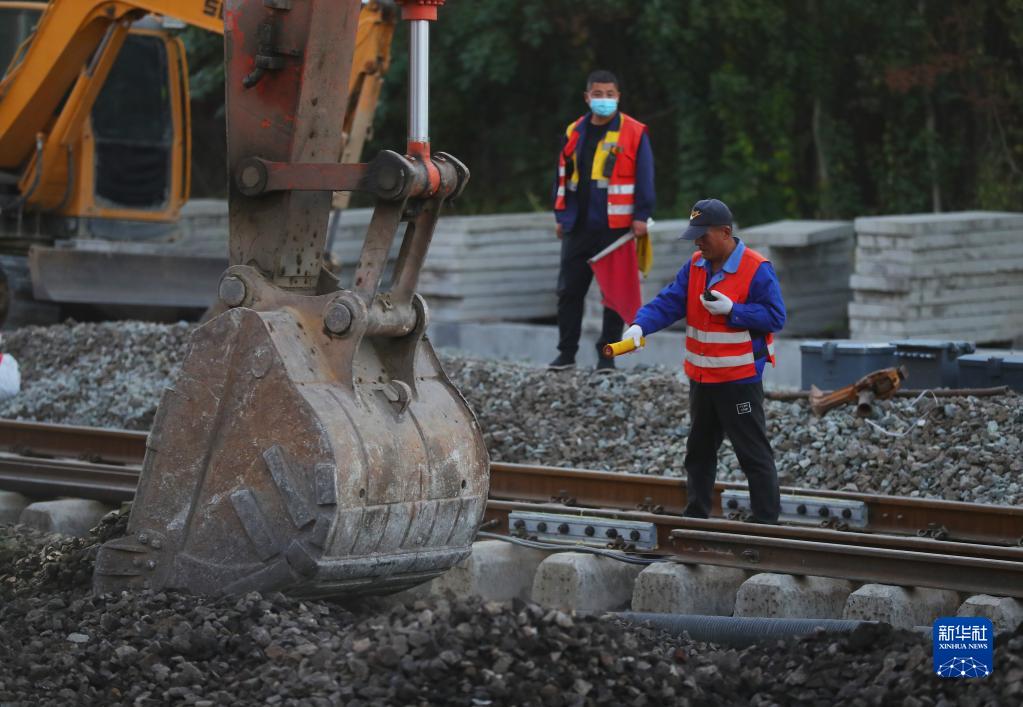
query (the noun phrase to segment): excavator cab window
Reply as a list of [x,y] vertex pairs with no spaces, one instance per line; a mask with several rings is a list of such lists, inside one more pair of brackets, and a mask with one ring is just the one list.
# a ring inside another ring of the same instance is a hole
[[167,203],[171,189],[173,152],[175,143],[166,44],[159,36],[131,35],[127,39],[92,110],[91,119],[95,145],[95,201],[98,206],[111,208],[162,209]]
[[32,34],[42,10],[28,9],[15,9],[0,7],[0,77],[4,76],[11,62],[24,42]]

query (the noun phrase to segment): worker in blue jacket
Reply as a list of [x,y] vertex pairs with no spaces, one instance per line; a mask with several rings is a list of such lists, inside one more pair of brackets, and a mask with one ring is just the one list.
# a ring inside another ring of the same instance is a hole
[[720,199],[705,199],[695,203],[683,239],[694,241],[698,249],[679,271],[676,278],[638,312],[632,326],[624,333],[638,348],[646,337],[686,317],[685,371],[690,380],[690,424],[685,461],[688,501],[684,516],[707,518],[711,509],[719,448],[727,435],[749,484],[752,520],[775,524],[781,511],[778,480],[764,415],[762,376],[767,362],[774,364],[773,333],[781,330],[787,316],[778,280],[769,261],[732,234],[732,213]]
[[[568,125],[561,143],[557,178],[553,194],[557,237],[562,241],[557,293],[558,297],[559,355],[548,367],[554,371],[574,367],[581,331],[585,297],[593,278],[589,260],[631,229],[638,237],[647,233],[647,221],[652,216],[655,203],[653,155],[646,126],[618,109],[621,94],[618,79],[609,71],[594,71],[588,78],[584,97],[590,111]],[[614,310],[605,307],[601,337],[597,344],[599,373],[614,369],[614,360],[599,355],[604,345],[620,338],[625,323]]]

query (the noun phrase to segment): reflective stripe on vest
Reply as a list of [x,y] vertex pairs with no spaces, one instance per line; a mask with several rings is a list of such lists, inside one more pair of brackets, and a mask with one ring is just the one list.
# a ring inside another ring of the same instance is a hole
[[731,332],[713,332],[703,331],[691,326],[687,326],[687,336],[694,338],[699,341],[705,343],[717,343],[726,344],[751,342],[752,338],[748,330],[735,331]]
[[[689,283],[687,294],[687,330],[685,360],[685,369],[688,376],[697,382],[718,383],[754,378],[757,374],[752,335],[749,330],[730,327],[725,316],[711,315],[701,303],[699,297],[705,289],[707,278],[706,269],[697,265],[701,254],[695,253],[691,261]],[[747,245],[736,273],[726,273],[724,278],[711,288],[720,292],[736,303],[743,303],[748,299],[750,285],[757,270],[766,259]],[[773,337],[770,333],[766,335],[767,361],[775,365]]]
[[[623,113],[619,113],[619,129],[608,131],[595,150],[590,179],[599,188],[607,188],[607,200],[608,228],[630,228],[635,208],[635,169],[639,146],[646,129],[645,125]],[[566,193],[578,190],[579,174],[575,168],[582,123],[588,116],[584,116],[569,125],[566,131],[567,142],[559,156],[558,183],[554,209],[560,211],[566,208]],[[608,160],[614,155],[614,165],[610,175],[605,175]]]
[[755,365],[755,359],[753,353],[730,356],[705,356],[686,351],[685,360],[703,368],[725,368],[751,365]]

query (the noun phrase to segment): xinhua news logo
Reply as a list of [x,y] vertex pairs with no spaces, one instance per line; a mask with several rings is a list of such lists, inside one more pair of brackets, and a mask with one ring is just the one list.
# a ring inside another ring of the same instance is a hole
[[993,657],[994,631],[992,622],[985,618],[942,617],[934,622],[932,631],[933,643],[933,664],[936,675],[943,678],[982,678],[990,675],[993,670]]

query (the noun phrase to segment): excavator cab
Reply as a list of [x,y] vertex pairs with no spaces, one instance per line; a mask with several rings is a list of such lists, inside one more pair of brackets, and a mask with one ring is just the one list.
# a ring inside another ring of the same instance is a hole
[[[28,169],[11,171],[19,177],[8,181],[8,212],[24,211],[48,214],[45,232],[52,237],[90,234],[95,223],[103,237],[118,238],[118,222],[172,222],[189,196],[190,166],[190,125],[187,64],[183,44],[151,16],[133,23],[119,42],[119,49],[105,42],[76,80],[77,88],[59,102],[52,123],[60,129],[59,114],[74,100],[90,101],[85,85],[94,82],[98,90],[84,119],[64,123],[59,160],[47,154],[43,145],[27,158]],[[16,71],[48,4],[0,0],[0,64],[7,73]],[[108,52],[115,57],[103,71],[102,55]],[[127,230],[122,237],[134,237],[135,231]]]
[[180,40],[156,28],[135,27],[129,34],[97,98],[74,154],[77,161],[77,179],[72,181],[71,194],[64,212],[82,219],[175,221],[189,194],[190,170],[190,122],[185,51]]
[[[308,597],[396,591],[439,575],[468,554],[484,510],[489,480],[489,460],[479,425],[464,399],[446,376],[427,337],[429,310],[415,288],[442,206],[464,190],[469,171],[451,155],[431,152],[428,128],[428,30],[444,0],[403,0],[401,12],[410,25],[409,137],[404,154],[384,150],[367,164],[342,164],[342,124],[360,7],[360,0],[226,0],[225,14],[230,233],[230,265],[219,283],[219,313],[195,331],[179,376],[163,396],[151,434],[126,536],[106,543],[98,552],[94,580],[96,591],[169,588],[204,593],[280,590]],[[332,192],[367,192],[377,201],[353,281],[341,284],[322,264]],[[398,258],[388,283],[381,282],[397,231],[403,232]]]

